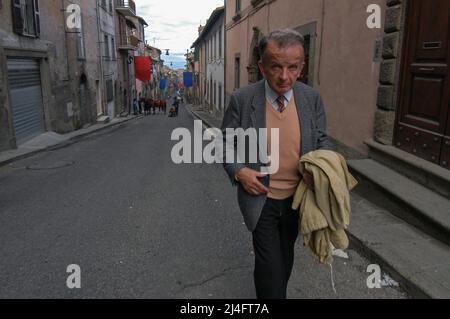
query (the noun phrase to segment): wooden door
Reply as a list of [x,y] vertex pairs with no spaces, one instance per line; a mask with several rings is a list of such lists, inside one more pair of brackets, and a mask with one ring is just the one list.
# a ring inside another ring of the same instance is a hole
[[449,73],[450,52],[449,48],[450,28],[450,0],[408,0],[407,10],[403,59],[399,96],[399,109],[397,115],[396,132],[394,142],[397,147],[422,158],[450,169],[450,96]]

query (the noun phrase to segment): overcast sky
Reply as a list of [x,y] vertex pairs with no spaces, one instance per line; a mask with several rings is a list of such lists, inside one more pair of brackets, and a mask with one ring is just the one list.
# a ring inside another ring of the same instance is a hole
[[[170,49],[170,53],[175,56],[183,55],[191,46],[198,36],[198,27],[200,24],[204,25],[214,9],[224,5],[223,0],[159,0],[136,0],[137,8],[137,14],[145,18],[149,26],[146,30],[146,39],[150,45],[154,45],[161,49]],[[170,60],[166,56],[165,60]]]

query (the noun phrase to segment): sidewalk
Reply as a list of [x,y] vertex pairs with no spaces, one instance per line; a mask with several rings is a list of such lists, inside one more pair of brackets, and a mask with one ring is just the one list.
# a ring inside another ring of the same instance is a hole
[[142,115],[137,116],[132,115],[122,118],[115,118],[105,124],[95,124],[83,129],[65,134],[60,134],[53,132],[46,132],[21,145],[16,149],[0,152],[0,167],[9,164],[13,162],[56,147],[62,147],[74,143],[87,135],[101,131],[108,128],[114,127],[132,120],[142,118]]
[[208,127],[221,128],[223,119],[215,117],[212,115],[201,106],[196,105],[192,105],[186,104],[185,106],[187,110],[191,112],[194,116],[203,121],[204,124]]

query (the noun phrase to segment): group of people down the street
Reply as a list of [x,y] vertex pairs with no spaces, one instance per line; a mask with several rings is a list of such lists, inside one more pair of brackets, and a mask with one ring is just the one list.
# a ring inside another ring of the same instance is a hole
[[[167,99],[156,99],[148,98],[149,99],[142,98],[139,99],[135,99],[133,103],[133,109],[134,115],[144,114],[145,116],[152,115],[162,114],[167,115]],[[173,96],[173,102],[169,110],[169,117],[173,117],[178,116],[180,103],[182,102],[182,98],[179,96]]]

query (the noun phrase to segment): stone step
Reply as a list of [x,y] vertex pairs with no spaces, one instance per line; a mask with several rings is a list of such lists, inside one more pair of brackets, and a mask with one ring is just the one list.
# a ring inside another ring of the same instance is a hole
[[360,160],[348,160],[348,166],[360,183],[355,192],[382,208],[411,224],[430,236],[450,246],[450,200],[423,186],[409,179],[395,171],[370,159],[364,159]]
[[412,298],[450,298],[450,247],[426,234],[364,198],[354,191],[351,198],[352,202],[352,209],[351,222],[348,231],[352,246],[366,256],[372,262],[379,265],[382,271],[387,273],[405,289]]
[[441,195],[450,199],[450,170],[442,167],[401,150],[395,147],[381,144],[373,140],[368,140],[364,142],[369,148],[369,152],[370,158],[392,169]]

